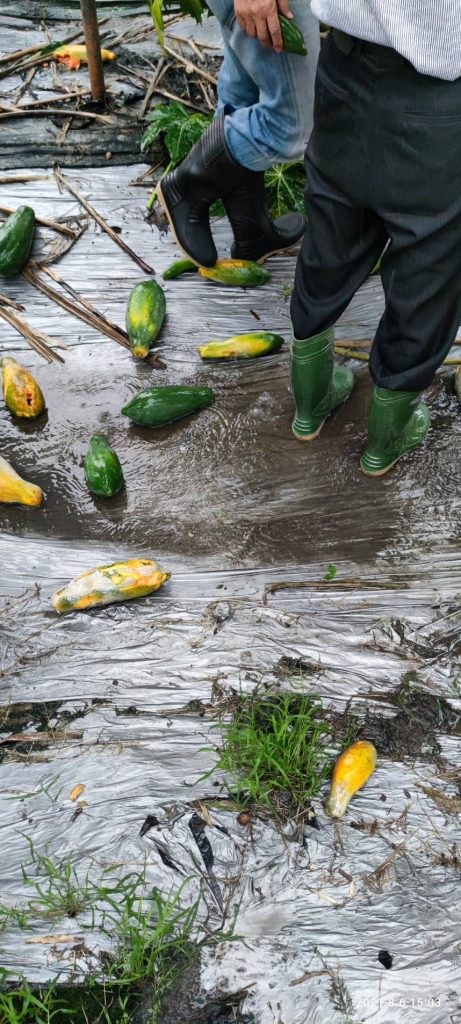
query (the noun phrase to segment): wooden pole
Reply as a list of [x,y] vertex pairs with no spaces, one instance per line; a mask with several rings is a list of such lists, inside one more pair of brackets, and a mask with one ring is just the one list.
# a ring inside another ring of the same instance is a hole
[[105,89],[103,68],[100,47],[100,43],[96,4],[95,0],[80,0],[81,9],[85,38],[92,96],[93,101],[103,107],[105,100]]

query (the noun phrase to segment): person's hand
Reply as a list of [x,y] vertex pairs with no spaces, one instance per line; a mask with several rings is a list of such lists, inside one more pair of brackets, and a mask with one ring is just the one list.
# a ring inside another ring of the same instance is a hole
[[281,52],[283,47],[278,11],[291,19],[292,15],[289,6],[289,0],[234,0],[234,9],[236,18],[241,29],[252,38],[258,38],[264,47],[272,47],[277,53]]

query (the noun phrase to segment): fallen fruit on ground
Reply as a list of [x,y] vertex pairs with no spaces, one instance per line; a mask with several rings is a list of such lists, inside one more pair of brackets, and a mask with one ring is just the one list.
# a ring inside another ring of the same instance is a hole
[[339,818],[344,814],[353,795],[362,788],[376,767],[377,757],[376,749],[373,744],[367,741],[357,741],[344,751],[339,757],[334,767],[331,790],[327,804],[327,811],[332,817]]
[[286,52],[303,56],[307,56],[307,51],[303,34],[293,19],[289,19],[278,11],[278,15],[279,19],[282,37],[283,49]]
[[138,425],[150,428],[158,428],[191,414],[211,404],[214,400],[214,393],[210,387],[198,387],[173,385],[162,387],[153,387],[141,392],[134,396],[129,403],[122,408],[121,412]]
[[84,460],[84,466],[85,478],[90,491],[101,497],[111,497],[118,493],[124,484],[123,471],[118,456],[109,444],[105,434],[94,434],[91,439],[87,453]]
[[159,333],[164,320],[166,309],[166,301],[164,292],[160,285],[154,280],[139,282],[132,290],[128,300],[125,319],[127,332],[130,339],[132,355],[136,358],[142,359],[147,357],[149,350]]
[[[55,59],[60,63],[65,64],[69,70],[79,70],[81,63],[88,64],[87,51],[85,44],[67,44],[59,47],[52,52],[51,57]],[[114,61],[116,54],[106,49],[101,49],[101,59],[104,61]]]
[[262,266],[251,261],[243,260],[235,260],[225,259],[217,261],[214,267],[209,268],[199,267],[199,272],[202,277],[214,281],[227,285],[243,287],[255,287],[266,283],[270,277],[269,271]]
[[17,503],[32,507],[38,507],[41,503],[44,496],[40,487],[24,480],[19,476],[13,468],[4,458],[0,456],[0,503]]
[[38,383],[30,371],[18,363],[14,358],[6,356],[0,362],[2,370],[2,385],[5,402],[10,412],[17,417],[33,419],[39,416],[45,409],[45,399]]
[[55,610],[61,614],[77,610],[85,609],[145,596],[157,590],[172,576],[153,560],[134,559],[123,562],[119,562],[90,569],[71,580],[65,587],[55,592],[52,601]]
[[223,340],[214,340],[200,346],[198,350],[202,359],[234,359],[255,358],[277,352],[283,344],[284,340],[282,336],[269,332],[254,332],[246,334],[233,336]]
[[193,272],[198,272],[198,266],[190,259],[185,258],[176,261],[168,266],[164,271],[162,276],[164,280],[170,280],[175,279],[184,273]]
[[33,208],[26,206],[21,206],[0,226],[0,274],[6,277],[11,277],[20,272],[27,261],[31,250],[35,228],[35,214]]

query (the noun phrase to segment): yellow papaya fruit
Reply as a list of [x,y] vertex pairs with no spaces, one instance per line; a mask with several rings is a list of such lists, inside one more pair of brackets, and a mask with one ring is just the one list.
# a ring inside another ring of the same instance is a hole
[[32,507],[36,507],[40,505],[44,496],[42,490],[37,486],[22,479],[8,462],[4,458],[0,456],[0,503],[17,503]]
[[[50,57],[67,66],[69,70],[76,70],[80,68],[81,63],[88,64],[87,49],[85,44],[63,44],[54,49],[50,55]],[[115,59],[115,53],[102,48],[100,51],[102,61],[111,61]]]
[[167,572],[153,560],[134,559],[124,562],[119,562],[89,569],[73,579],[63,588],[55,592],[52,599],[53,606],[59,614],[94,607],[145,596],[157,590],[170,578],[171,574]]
[[326,810],[332,817],[339,818],[344,814],[353,795],[362,788],[376,767],[377,753],[373,744],[367,741],[357,741],[345,750],[338,758],[334,766],[331,789]]
[[5,357],[1,360],[3,393],[6,405],[12,414],[21,418],[37,418],[45,409],[45,400],[40,387],[31,372],[21,365],[13,357]]

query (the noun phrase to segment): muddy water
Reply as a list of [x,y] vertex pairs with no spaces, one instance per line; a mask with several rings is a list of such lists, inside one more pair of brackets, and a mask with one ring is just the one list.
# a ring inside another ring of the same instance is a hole
[[[191,278],[169,284],[168,321],[159,344],[165,370],[136,366],[126,352],[61,311],[20,280],[4,287],[25,305],[28,319],[71,346],[63,367],[43,365],[0,324],[2,349],[18,353],[37,373],[48,401],[47,417],[22,427],[1,408],[2,453],[47,493],[42,510],[0,509],[1,689],[2,788],[0,810],[3,898],[10,903],[27,900],[20,864],[29,858],[25,835],[56,858],[69,857],[82,875],[116,864],[133,870],[147,861],[148,880],[169,892],[179,881],[158,850],[190,877],[189,899],[201,898],[199,918],[218,930],[224,925],[191,834],[192,800],[225,793],[200,777],[211,768],[216,731],[209,731],[234,693],[268,685],[313,690],[332,714],[355,714],[378,747],[378,769],[343,821],[334,826],[317,800],[318,831],[307,827],[304,842],[264,821],[245,831],[229,808],[214,807],[207,835],[227,916],[245,943],[223,943],[203,953],[196,1007],[217,1006],[224,992],[257,1024],[344,1024],[350,1020],[390,1024],[440,1024],[458,1019],[460,990],[458,821],[460,672],[459,410],[448,374],[438,378],[429,396],[434,421],[427,443],[380,482],[367,480],[358,471],[370,385],[366,369],[358,367],[356,390],[347,405],[335,413],[314,445],[300,445],[291,436],[286,352],[248,365],[202,365],[195,351],[202,340],[263,326],[289,336],[288,308],[282,292],[293,276],[294,260],[278,258],[268,286],[244,295]],[[52,591],[88,566],[138,554],[156,556],[173,573],[170,583],[149,599],[58,619],[50,605]],[[2,935],[2,964],[35,980],[84,975],[88,967],[79,953],[80,922],[37,919],[28,933],[9,926]],[[126,294],[140,273],[105,237],[90,229],[59,265],[59,274],[117,322],[123,323]],[[160,272],[176,256],[175,246],[142,220],[139,190],[128,187],[133,173],[97,170],[81,184],[93,203]],[[161,431],[141,431],[120,415],[120,408],[135,391],[151,383],[211,383],[217,394],[213,407]],[[104,430],[122,459],[127,489],[109,503],[92,497],[84,485],[82,461],[91,432]],[[378,281],[368,282],[340,324],[341,337],[369,337],[383,307]],[[5,205],[33,198],[44,217],[75,211],[75,204],[46,181],[39,204],[31,184],[5,192]],[[76,934],[76,942],[62,949],[25,941],[51,932]],[[80,814],[69,796],[76,783],[86,786]],[[230,245],[225,224],[216,229],[221,253]],[[333,584],[323,582],[329,562],[338,566]],[[159,825],[139,834],[149,814]],[[227,607],[216,616],[216,601]]]
[[[211,564],[264,566],[321,560],[334,562],[346,558],[365,562],[390,553],[395,557],[429,548],[443,536],[446,545],[459,536],[459,509],[456,486],[461,419],[450,379],[439,379],[432,392],[433,428],[425,447],[400,465],[389,479],[377,482],[363,477],[357,465],[362,446],[371,384],[366,370],[358,368],[356,389],[351,400],[330,419],[316,444],[298,444],[291,435],[292,399],[288,389],[288,354],[263,359],[258,365],[202,365],[188,348],[190,360],[182,370],[168,365],[168,340],[162,348],[168,368],[162,372],[143,365],[136,369],[129,354],[112,346],[81,346],[67,355],[65,366],[41,366],[39,374],[49,412],[32,424],[23,425],[2,408],[0,418],[4,455],[45,491],[46,501],[40,511],[0,507],[0,529],[48,538],[115,541],[127,551],[142,548],[204,558]],[[164,429],[152,431],[135,426],[119,412],[122,406],[143,387],[177,382],[210,385],[217,397],[213,407]],[[122,462],[127,488],[112,500],[98,499],[89,493],[84,480],[83,459],[92,432],[106,432]]]

